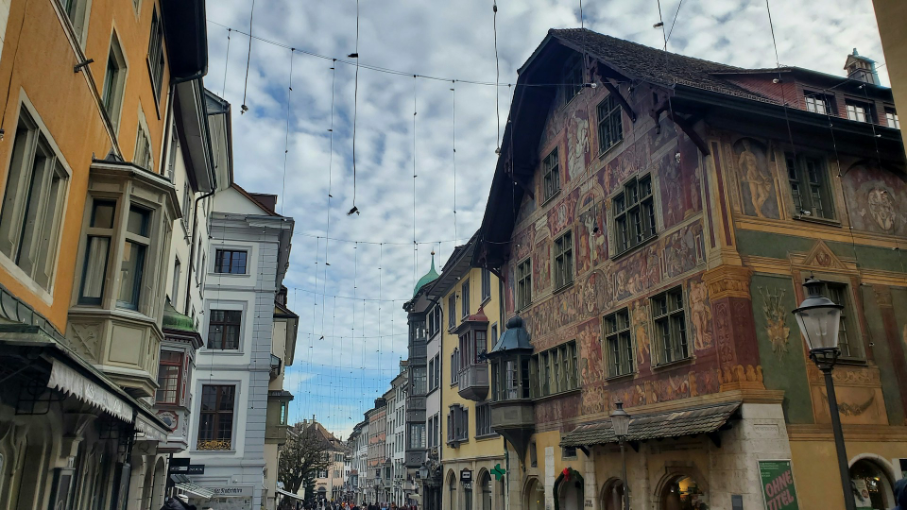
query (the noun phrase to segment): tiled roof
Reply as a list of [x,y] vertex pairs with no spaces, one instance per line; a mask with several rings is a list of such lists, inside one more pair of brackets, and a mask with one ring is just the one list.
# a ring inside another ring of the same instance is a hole
[[[634,441],[671,437],[687,436],[714,432],[724,425],[740,406],[742,402],[733,402],[668,412],[645,414],[631,417],[627,440]],[[560,446],[586,446],[618,442],[609,420],[579,426],[561,439]]]
[[678,84],[763,101],[770,100],[713,75],[718,72],[747,71],[737,67],[668,52],[655,48],[601,34],[585,29],[550,29],[549,35],[575,48],[585,51],[597,59],[634,78],[666,86],[672,86]]

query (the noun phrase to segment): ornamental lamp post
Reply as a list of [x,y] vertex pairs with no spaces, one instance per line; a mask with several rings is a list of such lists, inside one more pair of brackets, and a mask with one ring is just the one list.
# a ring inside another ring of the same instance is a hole
[[619,442],[622,459],[622,483],[624,484],[623,491],[623,505],[625,510],[629,510],[629,485],[627,481],[627,472],[625,452],[625,441],[629,428],[630,416],[623,408],[623,403],[619,400],[616,404],[616,409],[610,413],[610,418],[613,430]]
[[830,414],[845,506],[846,510],[855,510],[854,502],[848,470],[848,464],[839,412],[832,375],[832,371],[839,355],[839,331],[843,306],[835,303],[821,294],[824,283],[811,276],[803,285],[808,294],[799,307],[792,311],[809,350],[809,356],[824,375]]

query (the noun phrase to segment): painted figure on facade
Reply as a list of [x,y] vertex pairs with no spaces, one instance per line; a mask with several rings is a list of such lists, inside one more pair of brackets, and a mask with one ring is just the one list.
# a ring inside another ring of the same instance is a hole
[[753,216],[764,218],[779,218],[778,205],[776,200],[773,179],[766,158],[766,151],[763,145],[755,140],[745,138],[735,143],[734,148],[737,158],[738,174],[742,184],[741,190],[744,213]]
[[589,130],[588,121],[581,112],[577,111],[570,119],[568,129],[569,133],[568,148],[568,169],[569,179],[572,180],[584,173],[586,168],[589,150],[590,146],[589,141]]
[[694,340],[694,344],[695,350],[701,350],[712,346],[712,339],[710,327],[711,321],[711,311],[708,304],[707,287],[706,283],[693,281],[690,286],[689,297],[692,315],[691,320],[696,333]]
[[760,287],[759,290],[763,301],[762,306],[763,311],[766,322],[766,332],[774,353],[777,359],[781,359],[789,350],[789,339],[790,329],[787,325],[786,320],[789,314],[783,305],[785,291],[781,288],[774,292],[764,287]]
[[887,190],[879,188],[874,188],[869,191],[867,197],[868,208],[871,216],[880,228],[887,232],[891,232],[895,224],[896,217],[894,203],[892,196]]

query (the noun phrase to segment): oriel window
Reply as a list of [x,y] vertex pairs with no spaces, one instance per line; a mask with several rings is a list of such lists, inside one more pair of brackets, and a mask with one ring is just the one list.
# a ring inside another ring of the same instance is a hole
[[129,208],[122,260],[120,264],[120,284],[117,302],[118,307],[138,310],[143,281],[146,252],[150,243],[150,235],[149,230],[152,211],[133,204]]

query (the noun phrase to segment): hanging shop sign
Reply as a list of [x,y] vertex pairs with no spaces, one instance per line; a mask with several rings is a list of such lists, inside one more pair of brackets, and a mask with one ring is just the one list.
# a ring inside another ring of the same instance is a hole
[[799,509],[790,460],[763,460],[758,461],[760,473],[765,510],[795,510]]
[[462,483],[468,483],[472,481],[472,471],[466,468],[461,470],[460,475],[460,479]]

